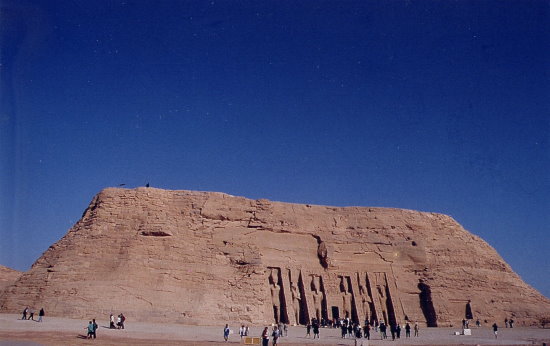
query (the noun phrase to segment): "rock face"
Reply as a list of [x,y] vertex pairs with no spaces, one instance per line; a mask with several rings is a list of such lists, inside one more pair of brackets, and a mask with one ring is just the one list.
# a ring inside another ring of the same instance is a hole
[[474,319],[498,321],[513,317],[516,321],[530,323],[543,312],[550,310],[550,301],[521,280],[492,248],[482,240],[466,231],[449,216],[398,209],[313,206],[254,200],[217,193],[161,190],[152,188],[122,189],[108,188],[96,195],[79,222],[60,240],[49,248],[0,298],[1,311],[19,312],[23,306],[43,306],[50,315],[88,318],[123,312],[129,320],[181,322],[187,324],[210,324],[235,323],[264,324],[278,321],[302,324],[314,317],[328,319],[349,316],[352,320],[418,321],[429,326],[457,325],[466,315],[468,306]]
[[11,285],[19,278],[22,273],[16,270],[11,269],[7,267],[3,266],[0,265],[0,292],[1,292],[7,287]]

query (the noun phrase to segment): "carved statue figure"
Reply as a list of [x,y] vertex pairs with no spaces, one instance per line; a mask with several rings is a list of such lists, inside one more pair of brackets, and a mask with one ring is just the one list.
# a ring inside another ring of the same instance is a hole
[[295,317],[295,323],[299,325],[299,315],[300,307],[301,295],[297,287],[295,282],[291,282],[290,290],[291,290],[293,308]]
[[370,298],[368,295],[367,291],[364,286],[360,282],[359,288],[359,292],[361,304],[361,311],[366,320],[368,320],[369,308]]
[[351,304],[352,296],[350,292],[348,287],[346,278],[342,276],[342,283],[341,288],[343,289],[342,293],[343,309],[342,308],[344,317],[348,318],[349,316],[351,319]]
[[321,320],[321,316],[322,304],[323,294],[320,290],[320,285],[316,283],[316,282],[318,278],[314,277],[313,277],[312,281],[313,285],[313,305],[315,312],[315,316],[319,322]]
[[275,322],[279,324],[280,312],[280,287],[278,284],[279,280],[278,271],[275,269],[271,269],[270,280],[270,287],[272,303],[274,314]]

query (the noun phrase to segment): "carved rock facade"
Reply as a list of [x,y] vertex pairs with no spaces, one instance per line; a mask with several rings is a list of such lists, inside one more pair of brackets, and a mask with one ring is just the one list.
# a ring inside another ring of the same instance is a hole
[[543,312],[550,310],[550,301],[521,280],[488,244],[466,231],[449,216],[399,209],[313,206],[254,200],[218,193],[162,190],[152,188],[122,189],[108,188],[96,195],[79,222],[60,240],[49,248],[34,265],[0,296],[1,311],[18,312],[24,306],[42,306],[52,315],[86,318],[122,312],[131,320],[204,324],[236,323],[265,324],[277,321],[302,324],[314,317],[328,319],[347,316],[353,320],[418,321],[430,326],[455,324],[465,317],[467,302],[475,319],[501,321],[506,317],[529,323]]

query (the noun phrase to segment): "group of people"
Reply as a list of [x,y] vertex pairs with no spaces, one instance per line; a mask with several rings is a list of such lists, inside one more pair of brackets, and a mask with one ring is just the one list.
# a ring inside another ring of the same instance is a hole
[[88,326],[84,328],[87,329],[87,338],[90,339],[96,339],[96,332],[98,328],[98,326],[95,319],[91,320],[93,321],[89,321]]
[[311,331],[313,328],[313,338],[320,338],[320,330],[319,332],[320,325],[319,321],[315,318],[312,318],[311,322],[308,322],[306,326],[306,337],[311,337]]
[[110,329],[124,329],[124,323],[126,319],[122,312],[117,317],[115,326],[115,318],[113,314],[111,312],[110,317]]
[[[25,307],[22,314],[22,320],[33,320],[34,322],[34,314],[35,312],[33,308]],[[39,317],[37,321],[38,322],[42,322],[45,315],[45,313],[44,308],[41,308],[39,312]]]
[[[121,312],[117,317],[116,321],[115,323],[115,318],[113,314],[111,312],[109,319],[109,328],[112,329],[124,329],[125,316]],[[87,328],[87,338],[90,339],[96,339],[97,335],[98,324],[97,324],[95,319],[92,319],[85,328],[86,330]]]

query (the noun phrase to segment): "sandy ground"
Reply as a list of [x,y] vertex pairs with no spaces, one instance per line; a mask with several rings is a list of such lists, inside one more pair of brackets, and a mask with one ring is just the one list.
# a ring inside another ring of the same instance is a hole
[[[230,335],[228,343],[223,342],[222,331],[224,326],[186,326],[175,324],[162,324],[127,321],[125,330],[112,330],[108,328],[108,316],[103,320],[98,320],[99,327],[96,340],[86,340],[86,328],[89,320],[80,320],[52,317],[46,317],[42,323],[24,320],[20,320],[20,314],[0,314],[0,346],[12,345],[19,346],[54,345],[180,345],[188,346],[193,345],[209,345],[242,344],[240,337],[235,334]],[[404,345],[539,345],[545,343],[550,346],[550,329],[532,328],[526,328],[500,329],[496,341],[490,327],[483,327],[478,329],[472,329],[472,336],[457,336],[452,334],[458,329],[446,328],[425,328],[420,330],[420,336],[416,338],[402,338],[392,342],[391,338],[387,340],[380,340],[379,333],[370,341],[363,339],[363,346],[399,344]],[[341,339],[339,330],[326,328],[321,329],[321,338],[314,340],[305,337],[305,327],[289,327],[289,336],[281,339],[279,344],[291,346],[306,345],[355,345],[355,339]],[[263,327],[250,327],[250,336],[260,336]],[[232,330],[238,331],[238,325],[231,325]]]

